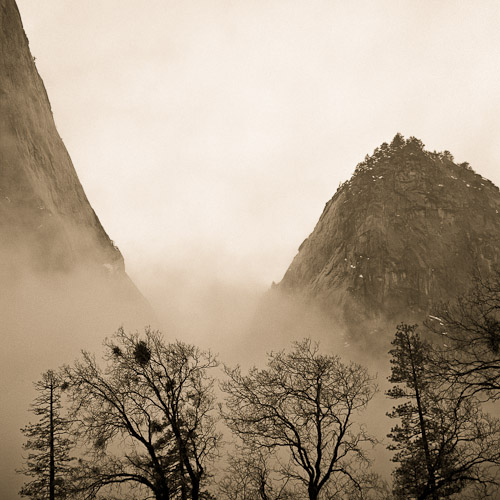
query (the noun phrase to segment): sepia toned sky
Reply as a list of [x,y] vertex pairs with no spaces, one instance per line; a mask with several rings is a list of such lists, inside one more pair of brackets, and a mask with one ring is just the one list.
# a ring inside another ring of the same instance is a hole
[[303,239],[311,232],[325,204],[365,155],[398,132],[419,137],[430,150],[450,150],[457,161],[468,161],[477,172],[500,185],[500,3],[496,1],[409,1],[173,0],[17,0],[39,72],[44,80],[58,127],[90,201],[109,235],[123,251],[130,276],[141,286],[150,276],[167,271],[210,277],[229,283],[245,281],[266,287],[281,278]]
[[[365,155],[398,132],[421,139],[429,150],[450,150],[458,162],[468,161],[477,172],[500,185],[500,6],[499,0],[129,0],[17,0],[32,53],[52,104],[55,121],[89,199],[108,234],[122,250],[129,275],[151,303],[166,333],[219,352],[223,361],[250,363],[263,358],[263,352],[284,347],[302,329],[336,353],[344,346],[342,335],[316,317],[284,307],[275,314],[292,319],[280,329],[268,318],[254,322],[262,292],[281,279],[301,243],[313,229],[325,205]],[[89,295],[86,276],[79,276],[82,285],[47,296],[47,290],[36,282],[4,304],[5,360],[3,427],[4,450],[0,452],[0,484],[9,483],[12,500],[23,478],[14,474],[15,464],[21,463],[21,426],[27,423],[31,383],[41,371],[71,361],[81,348],[94,350],[117,325],[99,303],[100,293]],[[247,325],[271,323],[255,340]],[[87,313],[97,300],[99,315]],[[384,419],[370,418],[378,425]]]

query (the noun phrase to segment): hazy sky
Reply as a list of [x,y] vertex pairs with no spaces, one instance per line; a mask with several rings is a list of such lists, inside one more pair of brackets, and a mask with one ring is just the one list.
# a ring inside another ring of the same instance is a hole
[[104,227],[123,252],[130,275],[141,285],[146,274],[188,272],[230,282],[246,281],[265,286],[280,279],[304,238],[311,232],[325,204],[365,155],[398,132],[419,137],[430,150],[450,150],[458,161],[469,161],[474,169],[500,186],[500,1],[390,1],[156,0],[17,0],[31,49],[48,92],[59,132],[65,142],[87,194]]
[[[292,329],[300,330],[299,314],[281,313],[294,324],[250,340],[242,334],[253,319],[260,292],[281,279],[301,243],[313,229],[327,201],[365,155],[398,132],[420,138],[430,150],[450,150],[458,161],[468,161],[476,171],[500,186],[500,0],[391,0],[324,0],[17,0],[32,52],[48,92],[57,125],[89,199],[106,230],[123,252],[129,274],[167,323],[167,333],[212,346],[231,360],[257,358],[257,349],[280,348],[289,342]],[[23,479],[14,475],[14,464],[20,462],[22,436],[16,432],[26,415],[34,373],[60,365],[81,348],[101,342],[100,329],[110,333],[117,325],[107,325],[103,309],[95,317],[86,311],[97,298],[76,286],[71,294],[45,297],[45,288],[29,290],[32,295],[8,302],[2,320],[8,325],[4,367],[10,377],[2,389],[5,405],[0,471],[14,486]],[[340,333],[318,327],[312,331],[324,333],[325,342],[343,343]]]

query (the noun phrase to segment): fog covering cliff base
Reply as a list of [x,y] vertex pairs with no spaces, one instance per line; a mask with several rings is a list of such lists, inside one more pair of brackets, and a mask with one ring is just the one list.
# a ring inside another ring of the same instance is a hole
[[439,153],[426,151],[421,141],[413,137],[405,140],[399,133],[390,144],[384,143],[357,166],[351,179],[340,186],[326,206],[313,232],[301,245],[298,253],[281,281],[273,290],[312,304],[343,325],[347,336],[369,346],[392,338],[395,325],[400,322],[421,321],[435,303],[453,299],[470,288],[474,277],[487,278],[500,264],[500,191],[493,183],[475,173],[467,163],[456,164],[450,152]]
[[56,129],[47,95],[30,51],[15,0],[0,0],[0,309],[2,345],[0,357],[1,425],[0,481],[3,498],[15,498],[21,477],[15,477],[15,468],[21,465],[22,439],[19,429],[30,417],[26,411],[33,397],[32,384],[42,372],[72,361],[82,348],[97,350],[104,338],[123,324],[130,328],[138,328],[155,321],[151,309],[125,272],[123,257],[106,233],[89,203],[64,145]]
[[13,0],[0,0],[0,236],[2,289],[8,283],[19,284],[27,277],[35,276],[46,283],[55,277],[59,288],[63,279],[74,273],[92,274],[95,280],[106,284],[123,299],[127,298],[145,306],[145,302],[125,273],[123,257],[106,233],[89,203],[64,145],[56,129],[48,97],[31,55],[16,4]]

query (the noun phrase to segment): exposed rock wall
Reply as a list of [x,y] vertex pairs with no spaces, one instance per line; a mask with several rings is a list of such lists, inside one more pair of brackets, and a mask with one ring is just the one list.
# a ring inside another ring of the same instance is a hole
[[97,353],[103,340],[121,325],[128,329],[139,328],[156,321],[150,307],[125,273],[122,255],[107,235],[89,203],[64,145],[56,129],[44,85],[36,69],[14,0],[0,0],[0,308],[2,347],[0,351],[2,410],[2,425],[0,431],[0,497],[6,500],[15,500],[23,479],[15,470],[22,466],[22,437],[18,429],[27,424],[29,415],[26,411],[34,397],[32,383],[45,371],[72,361],[83,348]]
[[500,192],[494,184],[478,175],[466,164],[456,165],[450,153],[432,153],[425,151],[421,142],[413,137],[406,141],[398,134],[390,145],[384,144],[358,165],[352,178],[341,186],[326,206],[313,232],[303,243],[277,289],[288,293],[299,294],[321,306],[333,316],[343,321],[352,335],[361,336],[374,332],[389,322],[417,320],[436,302],[451,299],[468,288],[475,273],[486,276],[500,265]]
[[124,271],[123,258],[106,233],[89,203],[64,145],[57,131],[45,88],[35,66],[22,25],[19,13],[14,0],[0,0],[0,242],[4,250],[11,250],[10,256],[20,258],[24,266],[31,265],[38,269],[59,270],[70,269],[83,262],[106,269]]

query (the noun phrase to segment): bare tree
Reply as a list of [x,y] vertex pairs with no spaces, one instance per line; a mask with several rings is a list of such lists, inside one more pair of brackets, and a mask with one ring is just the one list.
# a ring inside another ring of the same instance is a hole
[[292,351],[269,354],[267,369],[261,370],[253,367],[246,376],[242,374],[239,367],[233,369],[225,368],[229,379],[222,384],[222,389],[227,393],[225,419],[229,427],[245,442],[262,449],[277,450],[286,456],[280,471],[281,476],[296,482],[306,489],[308,498],[316,500],[326,485],[346,481],[361,489],[361,481],[358,468],[368,463],[364,447],[374,442],[361,426],[356,426],[354,420],[356,412],[364,409],[376,390],[372,379],[364,368],[354,363],[343,364],[337,356],[320,354],[318,345],[306,339],[295,343]]
[[226,500],[299,500],[300,496],[296,495],[289,487],[289,478],[280,476],[276,468],[279,463],[271,450],[255,446],[249,445],[237,446],[235,452],[228,455],[228,466],[225,471],[225,475],[218,481],[218,498]]
[[79,423],[79,437],[81,442],[89,444],[87,458],[80,462],[80,492],[87,498],[93,498],[104,488],[127,483],[136,488],[149,490],[157,500],[168,500],[176,498],[198,500],[201,494],[202,483],[208,476],[207,465],[213,457],[219,443],[219,435],[216,430],[215,398],[213,392],[213,380],[208,371],[217,366],[217,360],[208,352],[203,352],[193,346],[181,342],[165,343],[159,332],[146,329],[144,336],[127,333],[120,328],[111,339],[106,341],[105,367],[101,368],[91,354],[85,353],[80,361],[65,370],[71,389],[74,417]]
[[448,382],[459,387],[464,394],[475,395],[492,399],[500,399],[500,271],[487,281],[477,278],[473,287],[470,292],[458,298],[455,302],[438,305],[425,322],[425,326],[440,337],[442,346],[442,354],[440,376],[445,377]]
[[70,422],[64,415],[61,400],[65,385],[54,371],[50,370],[42,375],[41,379],[33,385],[38,394],[31,406],[31,411],[40,418],[37,423],[26,426],[21,430],[27,439],[24,445],[24,449],[29,452],[24,466],[19,472],[32,478],[32,480],[25,483],[20,491],[20,495],[38,499],[46,499],[53,500],[66,498],[71,460],[70,452],[73,444],[69,436]]

